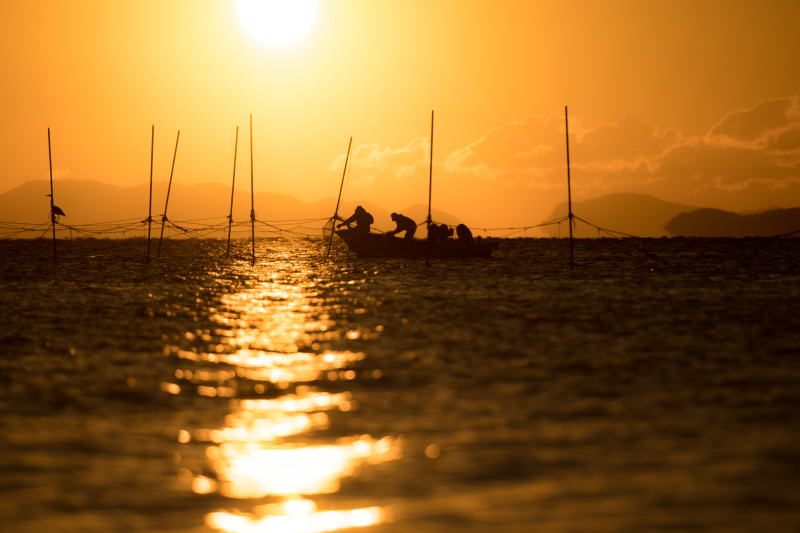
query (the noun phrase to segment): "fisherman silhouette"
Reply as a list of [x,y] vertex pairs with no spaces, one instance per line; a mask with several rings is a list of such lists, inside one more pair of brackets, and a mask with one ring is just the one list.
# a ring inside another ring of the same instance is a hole
[[456,233],[460,242],[467,244],[473,244],[473,236],[471,232],[467,226],[463,224],[459,224],[456,228]]
[[435,243],[439,240],[440,236],[439,231],[439,225],[435,223],[430,223],[428,227],[428,233],[427,240],[431,242],[431,243]]
[[433,222],[430,226],[428,239],[433,243],[437,242],[446,242],[453,234],[453,229],[450,228],[445,224],[438,225]]
[[400,232],[404,231],[406,232],[404,238],[407,240],[411,240],[416,232],[416,223],[411,219],[402,215],[403,214],[392,213],[391,216],[392,220],[396,222],[396,229],[386,233],[387,236],[393,236]]
[[[370,226],[374,221],[374,217],[361,206],[357,206],[353,215],[349,218],[338,225],[339,228],[345,225],[354,232],[366,234],[370,232]],[[355,222],[356,224],[355,228],[350,228],[350,224]]]

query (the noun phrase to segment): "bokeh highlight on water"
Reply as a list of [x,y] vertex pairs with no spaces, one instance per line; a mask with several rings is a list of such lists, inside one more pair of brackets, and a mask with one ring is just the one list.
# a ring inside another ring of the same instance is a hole
[[[654,531],[679,529],[713,531],[793,531],[800,523],[800,496],[793,490],[800,463],[796,420],[800,410],[800,322],[795,313],[800,287],[800,244],[790,239],[580,240],[576,271],[565,269],[566,242],[559,239],[505,240],[495,259],[436,262],[357,260],[340,248],[325,262],[323,242],[271,239],[258,242],[259,262],[251,268],[242,241],[236,258],[227,261],[220,240],[171,242],[164,257],[149,266],[134,262],[133,242],[122,246],[100,241],[65,241],[62,263],[48,264],[46,247],[3,264],[2,368],[0,406],[3,488],[0,518],[13,531],[127,531],[320,532],[358,528],[368,531]],[[18,243],[0,251],[10,257]]]

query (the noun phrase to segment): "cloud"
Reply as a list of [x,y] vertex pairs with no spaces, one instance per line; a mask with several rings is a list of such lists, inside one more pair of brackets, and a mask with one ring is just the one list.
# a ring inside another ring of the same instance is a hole
[[[529,176],[532,182],[546,188],[550,185],[543,178],[555,170],[566,167],[566,130],[563,117],[555,115],[548,117],[531,115],[520,121],[515,121],[493,129],[482,138],[461,149],[451,153],[446,162],[446,171],[454,173],[468,173],[480,178],[493,180]],[[628,117],[614,123],[604,123],[591,128],[584,128],[579,119],[570,116],[570,144],[573,149],[579,148],[579,152],[573,152],[573,164],[582,165],[584,170],[598,172],[636,168],[649,163],[650,158],[663,153],[680,142],[682,138],[676,129],[663,130],[634,118]]]
[[[744,147],[756,149],[765,148],[785,135],[794,133],[796,137],[800,120],[800,100],[797,95],[790,98],[763,101],[753,108],[734,111],[726,114],[710,131],[706,139],[711,143]],[[794,149],[800,148],[796,143]]]
[[556,146],[563,146],[564,131],[559,132],[559,127],[563,127],[563,120],[559,121],[556,116],[547,117],[531,115],[520,121],[514,121],[499,127],[494,128],[481,138],[462,149],[452,152],[445,160],[445,171],[452,173],[467,173],[481,179],[496,180],[508,175],[541,175],[558,163],[559,159],[565,157],[564,152],[555,150]]
[[[728,209],[754,209],[774,205],[800,205],[800,96],[761,101],[752,107],[727,113],[703,135],[685,135],[674,128],[663,128],[631,116],[612,122],[588,125],[579,117],[569,116],[569,145],[573,198],[590,198],[617,192],[648,193],[671,201]],[[485,135],[444,157],[435,170],[435,202],[465,218],[490,218],[489,213],[497,213],[497,221],[511,217],[528,222],[537,209],[542,217],[566,196],[566,132],[563,115],[532,115],[490,129]],[[415,201],[427,195],[428,138],[417,138],[400,148],[383,148],[374,143],[360,146],[352,153],[353,179],[364,194],[388,205]],[[331,163],[330,169],[342,172],[344,154]]]
[[[572,174],[579,177],[582,189],[598,193],[613,192],[659,183],[698,190],[743,190],[756,184],[775,189],[800,180],[800,98],[793,96],[788,98],[767,100],[753,107],[728,113],[703,136],[684,136],[676,128],[664,129],[629,116],[616,122],[586,127],[572,117],[569,137]],[[445,167],[448,172],[504,183],[516,182],[543,189],[551,189],[564,182],[566,171],[565,130],[563,117],[553,115],[549,117],[531,116],[493,129],[481,138],[448,156]]]
[[71,174],[70,170],[66,169],[54,169],[53,172],[53,178],[56,179],[62,179],[66,178]]
[[356,186],[364,186],[369,185],[374,182],[375,178],[374,175],[363,175],[353,184]]
[[[428,167],[430,158],[429,142],[428,138],[415,138],[409,142],[407,146],[395,149],[389,148],[381,148],[375,143],[360,145],[353,150],[350,157],[351,169],[372,170],[384,175],[391,175],[398,180],[413,175],[419,167]],[[328,170],[341,170],[344,166],[346,155],[342,155],[333,160]],[[359,182],[363,182],[365,175]]]

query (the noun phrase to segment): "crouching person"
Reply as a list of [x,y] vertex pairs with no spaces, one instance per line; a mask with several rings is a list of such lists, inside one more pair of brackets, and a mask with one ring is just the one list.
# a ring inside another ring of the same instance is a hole
[[416,231],[417,226],[415,222],[411,219],[402,215],[403,214],[392,213],[391,218],[397,225],[396,229],[389,232],[385,235],[393,236],[403,231],[405,231],[404,239],[408,240],[412,239]]
[[428,239],[433,243],[437,242],[446,242],[453,234],[453,229],[444,224],[438,225],[433,222],[430,226]]
[[463,224],[459,224],[456,228],[456,233],[460,242],[467,244],[473,244],[474,241],[472,233],[468,227]]

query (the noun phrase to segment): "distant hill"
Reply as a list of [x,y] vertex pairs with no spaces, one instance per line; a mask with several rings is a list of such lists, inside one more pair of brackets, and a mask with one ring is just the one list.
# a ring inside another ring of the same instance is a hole
[[[397,212],[410,218],[419,224],[427,219],[428,206],[424,204],[416,204],[405,209]],[[434,222],[439,223],[443,223],[452,226],[460,224],[459,220],[453,216],[447,213],[432,207],[431,215]]]
[[[574,215],[600,227],[642,237],[660,237],[668,235],[664,225],[679,214],[695,210],[695,207],[665,201],[649,195],[633,193],[615,193],[580,202],[573,202],[572,210]],[[574,235],[578,237],[599,237],[596,229],[577,220]],[[547,221],[568,215],[568,204],[564,202],[555,208]],[[559,237],[559,226],[544,226],[542,230],[551,237]],[[562,222],[560,232],[561,237],[569,236],[569,226]]]
[[742,214],[715,209],[703,208],[690,212],[677,215],[667,223],[666,228],[672,236],[717,237],[775,236],[800,231],[800,208],[774,209],[755,214]]
[[[122,187],[95,181],[59,180],[54,183],[55,204],[65,212],[63,224],[80,225],[131,219],[145,220],[148,212],[149,184],[132,187]],[[204,219],[222,219],[228,216],[231,203],[231,189],[220,184],[185,185],[172,183],[167,215],[174,222]],[[47,180],[27,182],[0,195],[0,221],[23,223],[48,223],[50,186]],[[336,206],[336,198],[327,198],[314,202],[304,202],[292,196],[272,193],[255,193],[254,201],[257,220],[266,221],[330,218]],[[375,219],[374,227],[383,231],[395,229],[389,211],[369,202],[344,200],[339,209],[340,216],[348,218],[358,205],[362,205]],[[251,198],[249,191],[236,189],[234,196],[233,221],[249,221]],[[154,220],[159,220],[164,211],[168,183],[156,181],[153,185],[153,200],[152,211]],[[399,212],[421,223],[427,217],[427,206],[417,204]],[[433,209],[433,218],[438,221],[455,224],[459,221],[447,213]],[[322,227],[323,222],[308,223],[310,227]],[[208,220],[208,225],[221,220]]]

